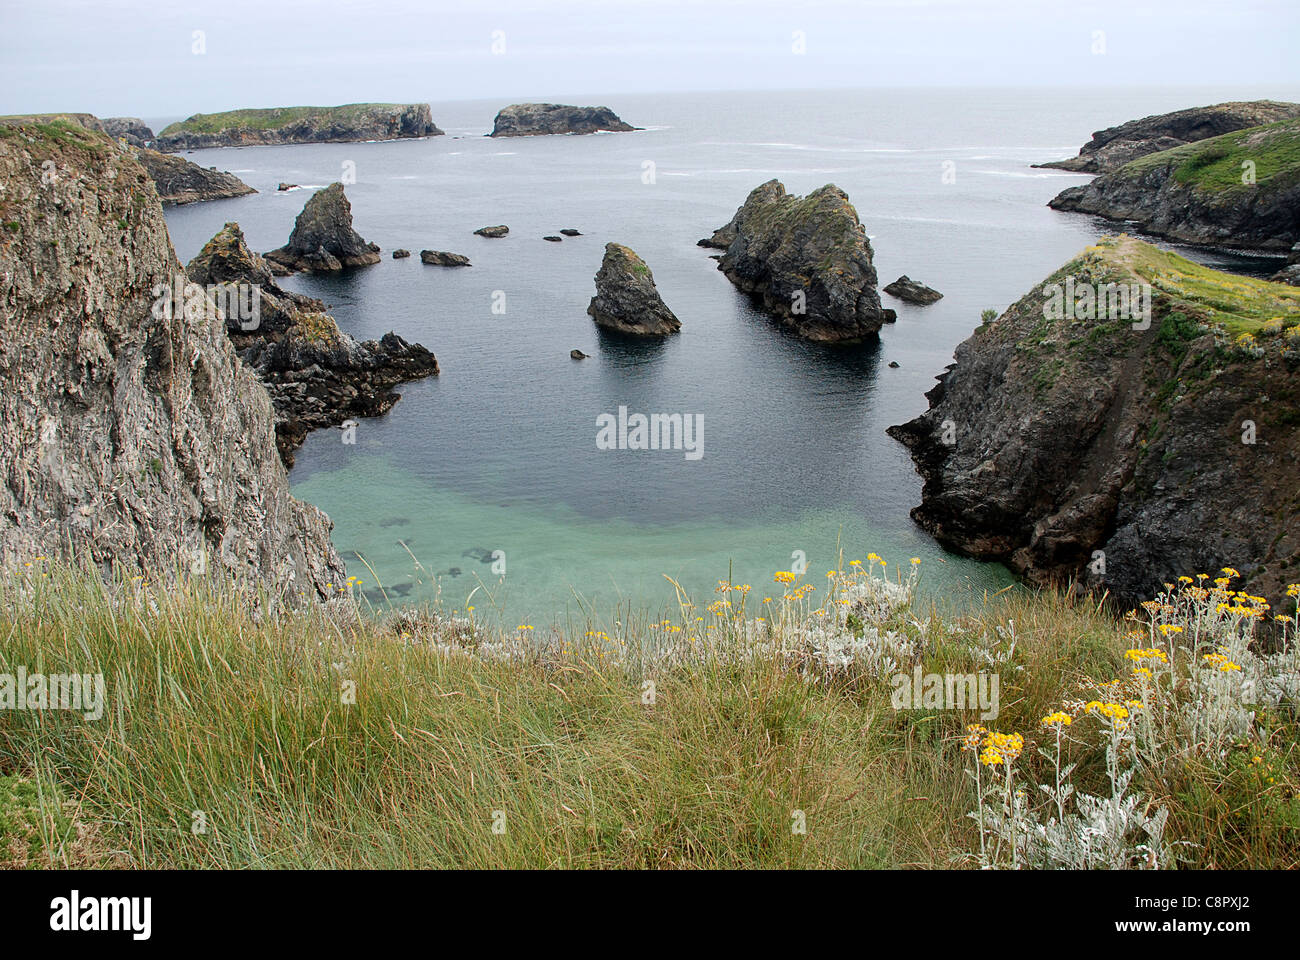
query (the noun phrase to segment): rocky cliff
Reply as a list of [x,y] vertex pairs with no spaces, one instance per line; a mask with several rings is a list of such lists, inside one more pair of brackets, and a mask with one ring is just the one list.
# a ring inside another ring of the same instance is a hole
[[754,189],[729,223],[698,244],[724,250],[718,265],[731,281],[802,338],[819,341],[854,342],[875,335],[883,323],[895,320],[895,311],[881,308],[871,246],[856,211],[843,191],[830,183],[801,198],[789,195],[779,181],[771,180]]
[[602,264],[595,278],[597,292],[590,302],[587,311],[597,325],[624,333],[641,336],[662,336],[678,332],[681,328],[681,322],[664,303],[658,292],[650,269],[640,256],[626,246],[612,242],[607,244]]
[[259,290],[257,317],[249,319],[227,310],[226,329],[243,362],[256,373],[269,392],[276,411],[277,446],[287,467],[293,464],[293,453],[312,429],[340,424],[349,419],[383,415],[401,398],[392,388],[398,384],[439,373],[435,355],[420,344],[410,344],[391,331],[380,340],[359,342],[341,331],[321,301],[279,288],[264,260],[248,248],[237,223],[227,223],[186,266],[187,278],[200,285],[246,285]]
[[1063,191],[1048,204],[1058,210],[1095,214],[1111,219],[1133,222],[1143,232],[1192,244],[1222,245],[1284,251],[1300,240],[1300,118],[1239,131],[1142,157],[1087,183]]
[[[922,500],[912,516],[946,547],[981,559],[1002,561],[1037,584],[1076,578],[1130,606],[1180,575],[1217,574],[1225,563],[1238,569],[1248,590],[1278,600],[1285,584],[1300,578],[1300,487],[1294,480],[1300,461],[1300,289],[1220,273],[1126,237],[1106,240],[1066,265],[958,347],[954,364],[930,393],[929,412],[888,432],[908,446],[924,480]],[[1150,326],[1131,295],[1122,302],[1109,284],[1150,284]],[[1105,291],[1103,307],[1096,304],[1098,284]]]
[[296,219],[294,228],[286,245],[264,255],[281,274],[297,270],[309,272],[335,272],[343,269],[377,263],[380,258],[380,247],[364,240],[353,228],[350,202],[346,197],[342,184],[337,182],[314,194]]
[[1091,140],[1080,149],[1078,156],[1065,160],[1048,162],[1034,166],[1088,173],[1106,173],[1139,157],[1239,130],[1300,116],[1300,104],[1265,101],[1224,103],[1145,117],[1094,133]]
[[109,117],[101,120],[103,129],[109,136],[124,140],[132,146],[139,148],[149,147],[156,138],[154,133],[140,118],[124,117]]
[[157,149],[164,151],[232,146],[326,142],[350,142],[438,136],[444,134],[433,122],[428,104],[391,104],[363,103],[331,107],[292,107],[236,110],[212,114],[197,114],[163,129],[157,136]]
[[545,103],[528,103],[508,106],[497,114],[490,137],[510,137],[561,134],[589,134],[603,131],[626,132],[638,129],[623,121],[607,107],[583,107]]
[[160,200],[165,204],[182,204],[242,196],[258,192],[232,174],[201,167],[181,157],[162,153],[142,147],[139,151],[139,161],[155,184]]
[[26,562],[37,556],[84,558],[101,566],[135,569],[152,579],[203,570],[290,594],[324,595],[346,575],[329,541],[330,523],[323,513],[290,497],[285,470],[275,450],[274,411],[265,389],[236,356],[220,317],[201,294],[187,306],[166,295],[183,279],[153,186],[132,149],[70,123],[0,128],[0,440],[6,452],[0,479],[0,552],[7,563]]

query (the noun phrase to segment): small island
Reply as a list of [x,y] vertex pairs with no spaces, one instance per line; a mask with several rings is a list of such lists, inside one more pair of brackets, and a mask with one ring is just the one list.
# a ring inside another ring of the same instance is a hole
[[164,128],[157,136],[157,149],[166,152],[182,150],[234,146],[388,140],[439,136],[444,134],[432,121],[429,104],[400,104],[360,103],[329,107],[307,106],[235,110],[211,114],[197,114]]
[[600,132],[627,132],[639,129],[624,122],[608,107],[583,107],[546,103],[526,103],[508,106],[497,114],[490,137],[514,137],[565,134],[590,134]]

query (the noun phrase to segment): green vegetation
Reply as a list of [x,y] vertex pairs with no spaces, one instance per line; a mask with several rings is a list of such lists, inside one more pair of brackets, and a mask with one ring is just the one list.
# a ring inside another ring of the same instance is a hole
[[[23,148],[38,158],[46,157],[51,147],[73,147],[98,156],[104,156],[114,147],[107,135],[85,128],[73,119],[58,115],[48,115],[29,118],[0,118],[0,140],[11,140],[24,139]],[[22,123],[4,123],[6,119],[30,121]]]
[[242,109],[210,114],[196,114],[182,121],[171,124],[158,133],[160,137],[183,132],[215,134],[230,130],[273,130],[291,123],[307,120],[326,120],[345,124],[364,120],[375,111],[401,110],[407,105],[386,103],[359,103],[330,107],[312,106]]
[[1300,176],[1300,117],[1230,133],[1144,156],[1130,162],[1116,172],[1120,176],[1138,176],[1155,167],[1175,163],[1174,177],[1179,183],[1191,184],[1208,191],[1253,188],[1243,181],[1243,162],[1253,160],[1255,187],[1276,178],[1294,179]]
[[[109,688],[102,718],[91,721],[66,711],[12,712],[0,724],[0,836],[22,835],[25,861],[144,867],[975,867],[980,859],[967,724],[1024,733],[1027,747],[1015,762],[1016,781],[1051,782],[1052,762],[1031,748],[1057,744],[1043,718],[1064,708],[1075,716],[1062,748],[1080,793],[1107,794],[1106,728],[1079,691],[1131,673],[1125,649],[1164,641],[1115,622],[1094,604],[1057,593],[1010,592],[949,621],[912,605],[910,586],[851,565],[813,588],[787,572],[767,587],[723,584],[709,609],[684,608],[680,622],[622,624],[576,636],[525,630],[507,637],[428,609],[378,617],[336,600],[332,617],[319,608],[267,615],[229,589],[198,582],[163,588],[125,577],[107,588],[95,576],[41,562],[0,584],[0,673],[36,663],[46,672],[102,672]],[[1293,868],[1300,864],[1300,753],[1294,704],[1283,703],[1225,752],[1143,753],[1131,789],[1170,811],[1164,839],[1191,841],[1182,855],[1198,866]],[[850,666],[833,668],[807,640],[815,596],[834,611],[841,596],[855,598],[836,633],[858,644],[901,643],[927,672],[994,670],[1001,676],[1000,716],[982,722],[972,710],[893,709],[890,665],[854,655]],[[990,860],[1009,863],[1006,846],[990,844]]]

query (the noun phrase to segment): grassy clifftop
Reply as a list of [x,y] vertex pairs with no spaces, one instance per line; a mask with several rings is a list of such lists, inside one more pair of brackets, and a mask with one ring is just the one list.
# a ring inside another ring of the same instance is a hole
[[272,130],[288,124],[305,120],[326,119],[342,123],[360,122],[379,111],[395,111],[403,109],[406,105],[390,103],[358,103],[336,106],[303,106],[241,109],[208,114],[196,114],[184,120],[170,124],[160,132],[160,136],[184,132],[199,133],[218,133],[235,129]]
[[1255,185],[1263,185],[1276,178],[1300,179],[1300,117],[1234,132],[1141,157],[1118,169],[1118,176],[1139,177],[1151,169],[1175,163],[1174,178],[1180,183],[1211,191],[1249,188],[1251,184],[1243,182],[1243,163],[1253,161]]

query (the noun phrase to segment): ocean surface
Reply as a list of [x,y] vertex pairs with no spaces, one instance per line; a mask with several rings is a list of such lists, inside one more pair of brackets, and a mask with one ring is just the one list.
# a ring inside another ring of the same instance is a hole
[[[941,604],[959,605],[1012,584],[1008,570],[947,554],[909,519],[922,488],[906,450],[884,431],[924,411],[926,393],[987,308],[1003,310],[1059,265],[1113,228],[1091,218],[1052,211],[1044,205],[1057,191],[1088,178],[1028,165],[1074,155],[1094,130],[1148,114],[1230,99],[1300,99],[1300,90],[882,90],[564,98],[610,107],[642,132],[496,140],[484,137],[503,101],[432,102],[434,120],[448,135],[419,141],[234,148],[186,153],[193,162],[232,171],[260,193],[167,210],[176,253],[186,262],[226,221],[238,221],[256,251],[282,246],[311,190],[344,179],[358,233],[384,248],[381,263],[339,276],[295,275],[282,285],[324,299],[343,329],[361,340],[395,332],[436,352],[442,375],[398,388],[403,398],[387,416],[359,423],[352,444],[340,430],[318,430],[300,450],[290,479],[296,495],[323,508],[335,522],[334,542],[373,603],[407,604],[437,599],[445,608],[537,627],[675,611],[675,586],[707,603],[719,578],[752,585],[759,598],[773,591],[773,573],[805,563],[815,585],[835,562],[875,552],[902,569],[919,556],[923,590]],[[728,220],[752,188],[775,176],[797,195],[832,181],[849,194],[870,236],[881,286],[906,273],[945,294],[934,306],[915,307],[881,296],[899,315],[872,345],[835,349],[794,340],[732,287],[697,241]],[[631,342],[600,332],[585,312],[607,241],[623,242],[644,257],[683,331],[662,342]],[[638,411],[703,417],[703,456],[690,461],[681,450],[600,450],[596,446],[597,417]],[[1258,275],[1277,268],[1275,259],[1177,248],[1200,261]],[[466,254],[472,268],[425,267],[417,256],[424,247]],[[505,240],[473,236],[474,228],[503,223],[511,228]],[[555,244],[541,239],[571,226],[584,234]],[[410,260],[389,259],[397,246],[413,251]],[[281,180],[305,188],[277,193]]]

